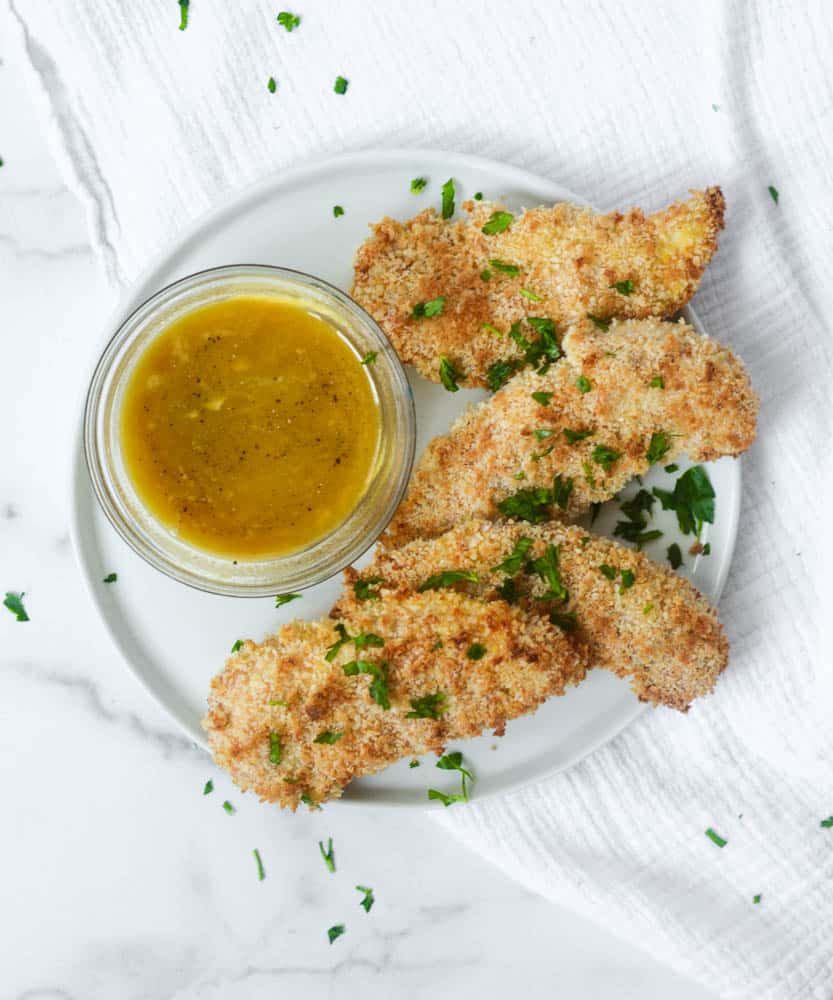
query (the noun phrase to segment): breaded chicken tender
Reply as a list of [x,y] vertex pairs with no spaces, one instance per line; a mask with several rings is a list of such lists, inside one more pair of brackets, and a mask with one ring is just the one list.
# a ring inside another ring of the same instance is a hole
[[338,796],[353,778],[377,772],[402,757],[443,750],[447,741],[476,736],[488,728],[502,734],[506,721],[533,711],[545,700],[584,678],[587,654],[544,617],[501,602],[487,602],[446,589],[414,594],[393,594],[354,605],[337,625],[327,619],[315,622],[294,621],[260,644],[247,640],[211,684],[208,715],[203,723],[215,761],[227,770],[241,790],[254,790],[261,798],[295,810],[300,801],[312,805]]
[[518,516],[540,521],[553,517],[569,520],[586,511],[592,503],[610,500],[633,476],[644,473],[654,461],[669,462],[684,452],[696,462],[741,454],[754,441],[758,401],[742,362],[727,349],[683,323],[647,320],[612,322],[606,333],[587,320],[572,328],[561,343],[565,355],[542,375],[530,369],[515,377],[493,397],[464,411],[447,434],[434,439],[423,454],[406,495],[385,535],[385,543],[393,548],[413,539],[439,535],[466,517]]
[[[373,227],[373,235],[357,250],[352,295],[383,327],[403,362],[412,364],[428,379],[440,381],[440,357],[448,358],[466,386],[490,386],[489,367],[508,360],[523,364],[523,349],[517,344],[496,338],[484,324],[502,330],[529,316],[553,320],[558,331],[591,314],[604,320],[671,316],[690,300],[707,265],[717,249],[717,236],[723,227],[725,203],[720,187],[711,187],[648,217],[639,209],[598,216],[590,209],[565,203],[532,209],[514,217],[505,230],[488,235],[489,221],[503,207],[489,202],[465,202],[469,218],[446,222],[432,208],[403,223],[387,217]],[[414,306],[443,298],[441,314],[414,316]]]
[[[728,644],[714,610],[690,582],[652,561],[647,556],[608,539],[588,536],[581,528],[555,523],[536,525],[474,521],[462,524],[436,539],[415,541],[398,549],[377,549],[373,563],[361,572],[347,570],[348,587],[333,612],[351,617],[360,602],[352,586],[358,580],[376,580],[373,590],[384,600],[391,594],[417,591],[427,578],[450,568],[475,573],[478,581],[455,584],[473,596],[499,601],[508,596],[533,614],[544,616],[556,613],[571,637],[587,648],[590,666],[602,668],[629,679],[639,699],[685,711],[693,700],[711,692],[728,659]],[[555,600],[544,596],[552,593],[554,563],[556,578],[567,592],[567,599]],[[536,563],[551,547],[549,560]]]

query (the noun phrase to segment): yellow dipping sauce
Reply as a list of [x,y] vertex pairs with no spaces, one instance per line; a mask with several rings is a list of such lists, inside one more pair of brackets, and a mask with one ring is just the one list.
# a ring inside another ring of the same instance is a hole
[[242,560],[269,558],[299,550],[337,527],[356,506],[363,494],[373,466],[380,432],[379,407],[366,368],[333,326],[290,301],[252,295],[236,297],[195,309],[172,323],[146,349],[129,378],[121,413],[120,436],[126,469],[142,502],[158,521],[192,545],[214,554]]

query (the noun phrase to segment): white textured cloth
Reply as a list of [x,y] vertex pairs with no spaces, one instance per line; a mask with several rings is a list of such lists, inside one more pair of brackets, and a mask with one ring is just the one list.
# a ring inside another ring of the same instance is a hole
[[[655,710],[571,771],[510,796],[444,812],[440,820],[470,845],[531,887],[574,908],[705,983],[722,997],[833,998],[833,830],[819,826],[833,811],[833,706],[830,649],[823,644],[829,601],[830,404],[833,349],[824,318],[833,313],[833,105],[829,6],[824,2],[654,3],[387,0],[383,3],[298,1],[303,24],[290,37],[274,21],[280,6],[260,0],[191,0],[189,28],[180,33],[177,0],[0,0],[4,38],[19,47],[66,173],[88,205],[92,235],[112,282],[126,285],[183,226],[231,190],[305,159],[350,149],[419,145],[480,153],[547,174],[599,205],[659,207],[691,187],[722,183],[728,202],[727,230],[696,303],[709,332],[741,353],[763,398],[759,441],[747,460],[739,545],[721,608],[733,645],[733,660],[715,695],[686,716]],[[337,73],[350,77],[349,94],[335,100],[332,89]],[[710,825],[729,840],[721,851],[702,834]],[[278,79],[278,95],[266,91],[268,76]]]

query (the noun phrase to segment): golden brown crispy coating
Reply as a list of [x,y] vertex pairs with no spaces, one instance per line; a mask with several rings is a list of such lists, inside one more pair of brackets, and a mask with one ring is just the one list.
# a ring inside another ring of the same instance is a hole
[[[514,378],[492,397],[462,413],[448,434],[433,439],[421,458],[406,497],[395,514],[384,540],[393,548],[413,539],[438,535],[468,516],[496,518],[498,502],[524,488],[552,487],[554,474],[573,481],[565,508],[554,507],[554,514],[569,520],[587,510],[592,503],[608,500],[634,476],[649,469],[648,454],[653,435],[664,434],[664,463],[686,452],[693,461],[709,461],[724,455],[737,456],[754,441],[758,401],[742,363],[727,349],[683,323],[647,320],[612,322],[608,333],[585,321],[572,328],[561,344],[566,355],[542,376],[529,369]],[[593,432],[591,436],[571,444],[563,430]],[[548,406],[533,399],[534,391],[552,394]],[[607,462],[598,447],[610,448],[620,456]],[[590,389],[584,392],[576,382],[587,378]]]
[[[502,234],[485,235],[481,228],[500,206],[486,202],[465,202],[470,218],[449,222],[429,208],[404,224],[387,217],[373,227],[373,235],[356,251],[353,297],[380,323],[403,361],[415,365],[426,378],[439,382],[439,357],[445,354],[467,377],[462,384],[485,386],[488,367],[502,358],[521,358],[522,351],[513,343],[496,337],[482,326],[486,322],[504,331],[526,316],[552,318],[559,330],[591,314],[603,318],[635,318],[671,316],[692,298],[706,265],[717,249],[717,236],[722,228],[725,203],[720,188],[713,186],[648,217],[639,209],[603,215],[566,203],[524,211]],[[414,304],[444,297],[444,313],[433,318],[411,319]],[[506,274],[488,263],[495,259],[520,269],[518,276]],[[615,284],[630,281],[634,288],[628,296],[615,288]],[[541,298],[534,302],[520,294],[522,288]],[[489,281],[480,278],[484,269],[492,273]]]
[[[520,538],[534,540],[514,577],[521,604],[532,613],[575,612],[577,629],[571,635],[589,649],[589,666],[600,667],[629,678],[639,699],[686,711],[693,699],[711,692],[728,659],[728,643],[713,609],[689,581],[656,564],[641,553],[607,539],[589,536],[581,528],[555,523],[534,525],[472,520],[433,540],[418,540],[398,549],[377,549],[373,563],[359,574],[349,569],[346,574],[349,585],[359,578],[381,577],[384,582],[375,587],[384,595],[418,589],[428,576],[447,569],[474,570],[480,582],[456,585],[470,594],[500,600],[496,590],[509,574],[494,569],[511,554]],[[528,559],[540,557],[548,544],[557,546],[560,577],[570,596],[565,604],[537,600],[547,589],[542,577],[523,571]],[[333,613],[352,615],[358,603],[350,585]],[[622,570],[630,570],[635,577],[631,586],[623,587]],[[598,568],[603,564],[615,570],[615,579],[611,580]]]
[[[400,758],[430,751],[442,752],[447,740],[476,736],[487,728],[502,733],[507,720],[534,711],[544,700],[585,676],[586,653],[544,618],[500,602],[485,602],[446,589],[419,594],[392,594],[351,607],[343,622],[351,635],[371,632],[385,639],[383,648],[366,648],[357,653],[352,643],[345,645],[331,663],[324,656],[338,636],[331,621],[292,622],[259,645],[247,640],[211,684],[208,715],[203,723],[215,761],[228,770],[237,786],[294,810],[301,800],[316,803],[339,796],[352,778],[377,772]],[[346,676],[342,666],[357,657],[375,663],[388,662],[389,710],[370,698],[368,674]],[[440,691],[446,694],[446,711],[441,719],[407,718],[411,701]],[[466,655],[473,642],[485,646],[485,655],[475,661]],[[344,734],[333,744],[314,742],[323,732]],[[275,762],[274,741],[273,732],[280,740],[279,762]]]

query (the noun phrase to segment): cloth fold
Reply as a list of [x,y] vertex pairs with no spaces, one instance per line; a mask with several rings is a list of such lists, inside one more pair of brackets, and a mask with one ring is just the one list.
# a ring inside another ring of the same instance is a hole
[[[758,442],[746,460],[740,539],[720,610],[734,647],[731,665],[714,696],[684,716],[665,711],[648,712],[622,735],[567,772],[502,798],[446,810],[437,820],[522,883],[590,917],[728,998],[833,998],[833,830],[819,825],[833,810],[833,686],[829,640],[830,466],[832,348],[825,317],[833,312],[833,259],[831,23],[824,3],[722,2],[612,5],[584,0],[457,3],[393,0],[383,5],[324,0],[299,11],[302,25],[289,35],[275,20],[279,8],[254,1],[191,0],[189,27],[180,33],[176,0],[0,2],[4,39],[19,52],[67,177],[87,205],[92,238],[111,282],[126,285],[182,227],[230,191],[302,160],[350,149],[420,145],[479,153],[550,175],[600,207],[659,206],[690,188],[720,182],[728,200],[727,230],[695,303],[708,331],[743,356],[763,401]],[[712,825],[729,842],[722,850],[703,834]],[[332,93],[337,74],[350,80],[347,95]]]

